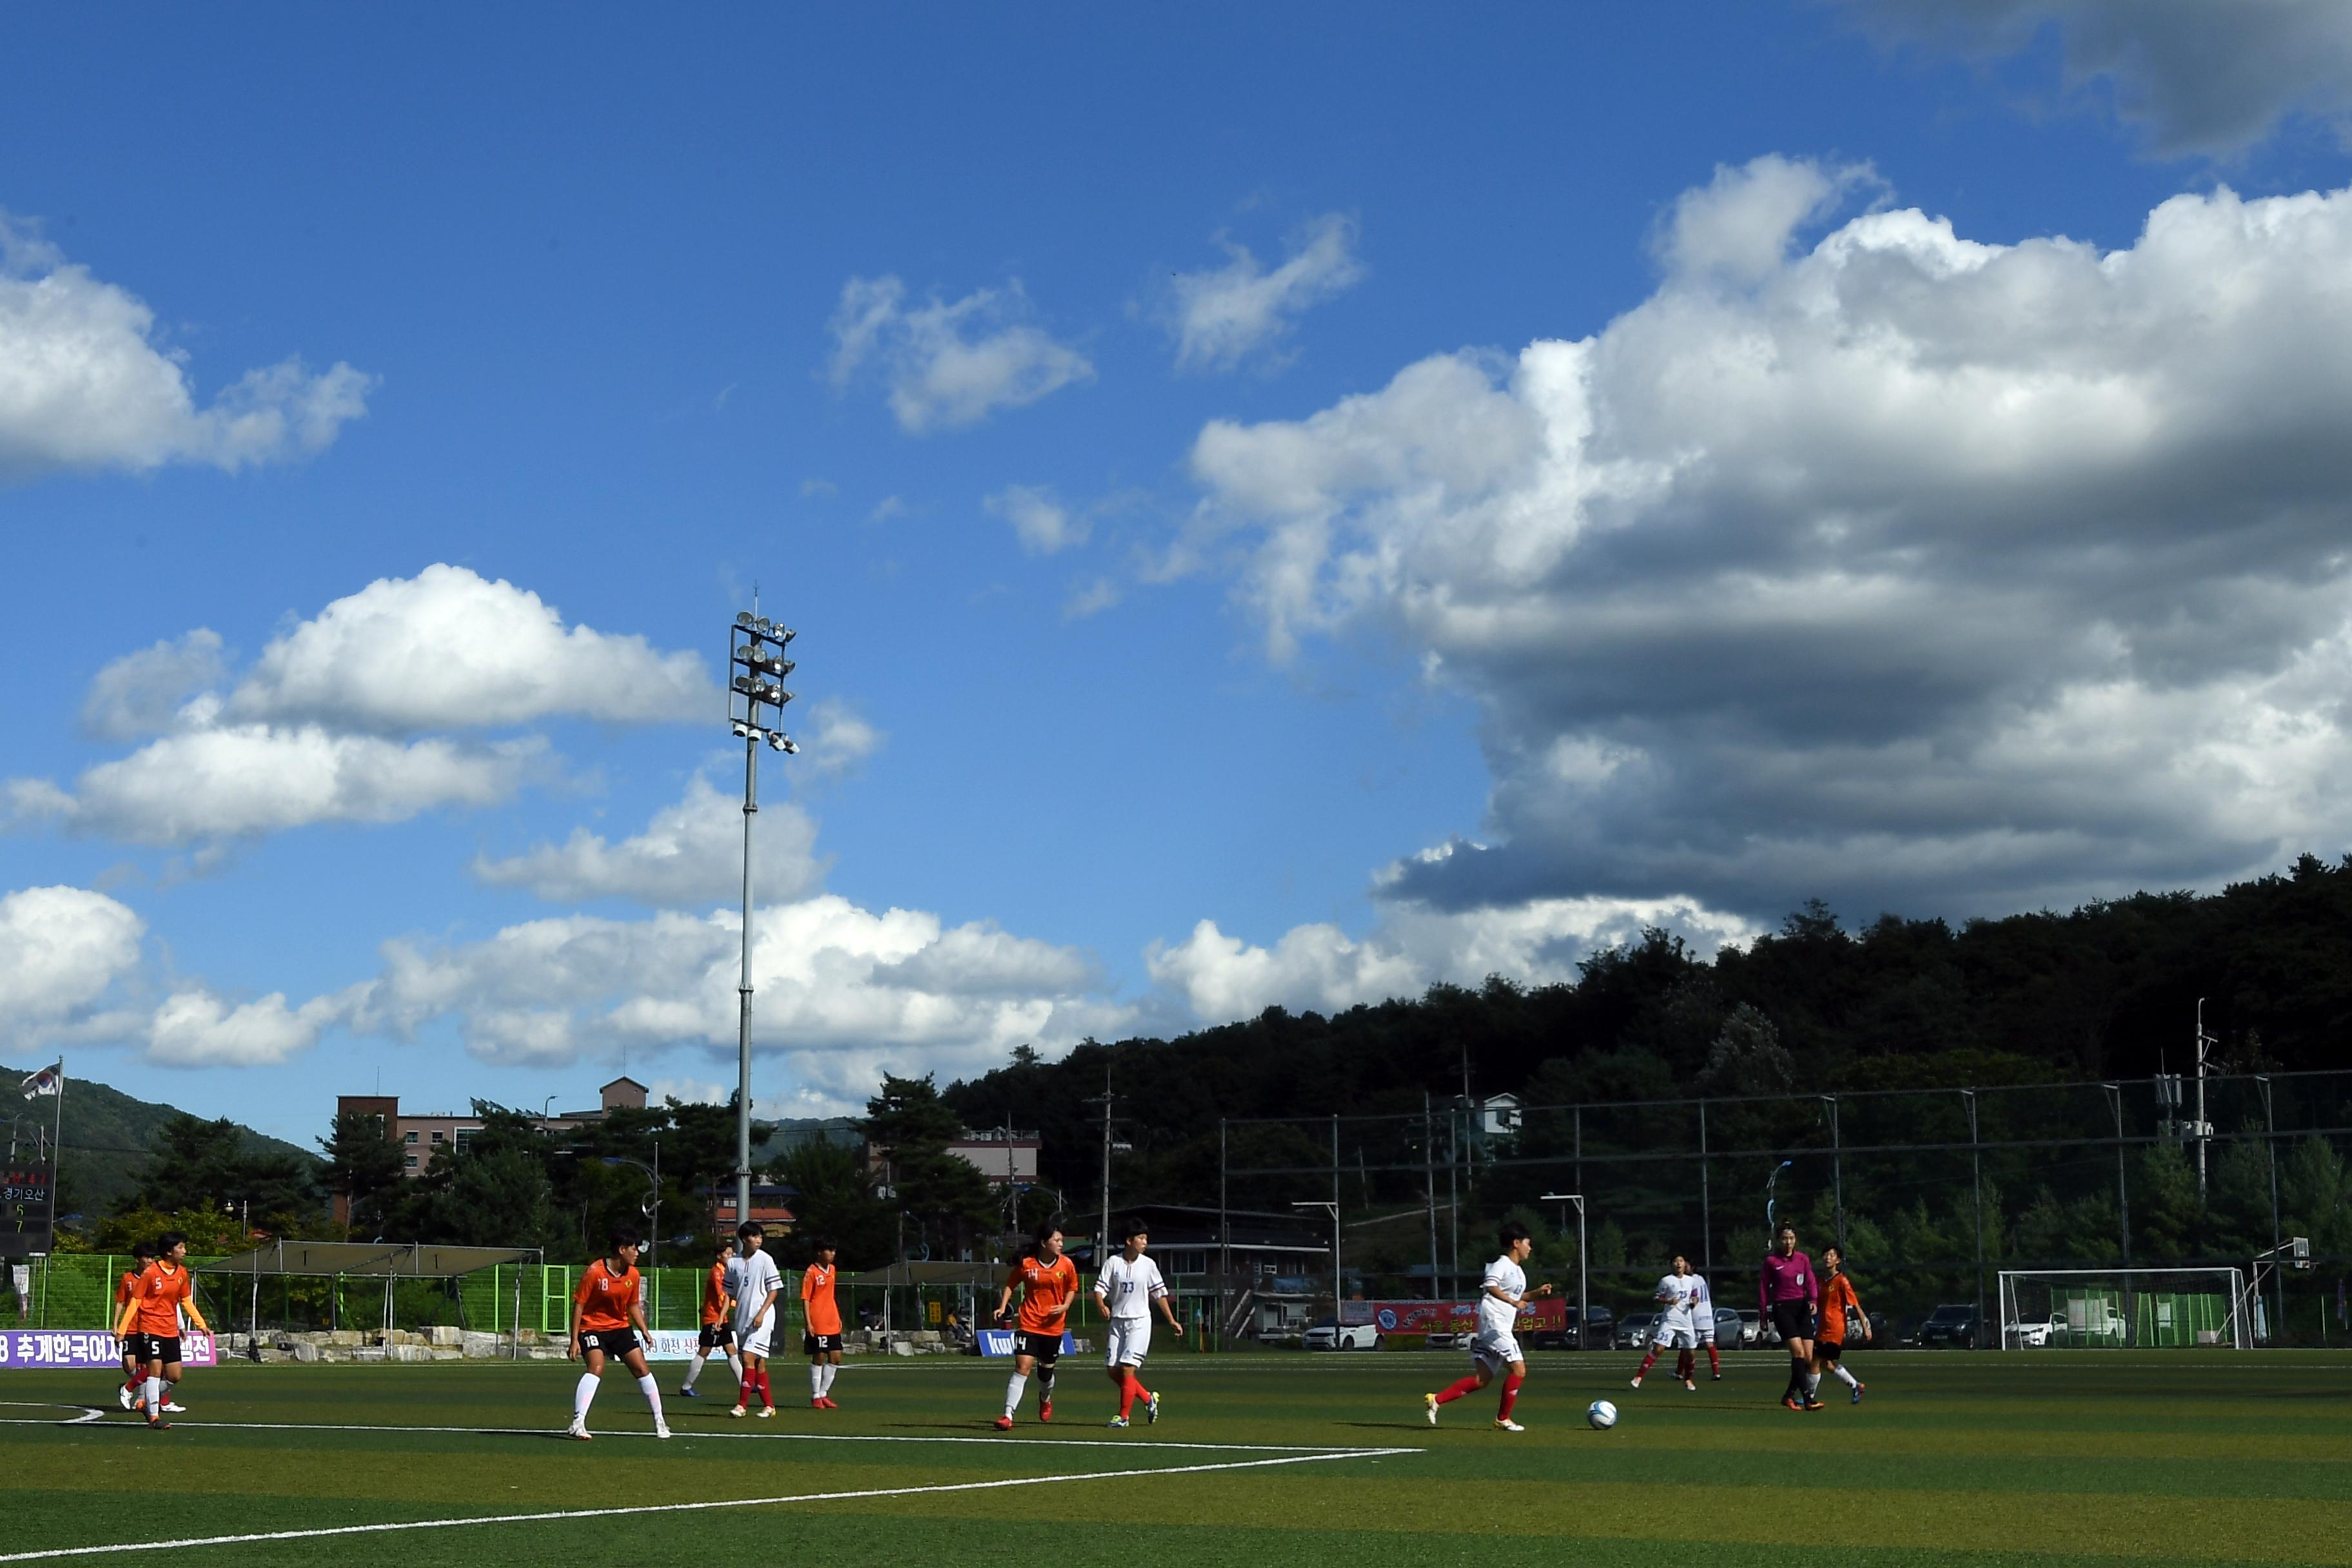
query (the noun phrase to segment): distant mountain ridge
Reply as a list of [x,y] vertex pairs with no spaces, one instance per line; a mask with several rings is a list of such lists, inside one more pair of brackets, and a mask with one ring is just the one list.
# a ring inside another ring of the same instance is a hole
[[[95,1221],[133,1191],[153,1151],[158,1131],[172,1117],[187,1113],[172,1105],[136,1099],[100,1081],[75,1077],[68,1062],[64,1099],[60,1201],[62,1213],[79,1212]],[[58,1105],[51,1099],[23,1100],[16,1087],[40,1068],[0,1067],[0,1139],[5,1139],[10,1122],[20,1138],[36,1127],[45,1132],[52,1126]],[[259,1153],[293,1154],[316,1163],[317,1152],[239,1125],[247,1146]]]

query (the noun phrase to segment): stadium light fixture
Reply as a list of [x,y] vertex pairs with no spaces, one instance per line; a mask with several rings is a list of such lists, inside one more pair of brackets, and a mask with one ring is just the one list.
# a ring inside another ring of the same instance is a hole
[[796,754],[800,748],[780,728],[782,710],[795,696],[780,684],[796,667],[782,652],[796,633],[757,613],[756,588],[754,608],[736,614],[729,627],[726,668],[742,668],[727,683],[730,732],[745,741],[740,949],[736,1184],[736,1215],[740,1224],[751,1214],[751,1019],[753,991],[751,970],[752,921],[752,826],[757,809],[757,753],[762,742],[780,754]]

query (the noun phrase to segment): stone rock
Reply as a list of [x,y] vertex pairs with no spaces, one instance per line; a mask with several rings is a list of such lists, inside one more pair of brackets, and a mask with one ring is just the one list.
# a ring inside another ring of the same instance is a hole
[[447,1325],[436,1325],[426,1331],[426,1340],[431,1345],[440,1348],[461,1348],[467,1335],[466,1331],[459,1327]]
[[321,1351],[319,1345],[306,1338],[295,1341],[290,1347],[291,1358],[299,1363],[311,1363],[321,1360]]
[[472,1359],[504,1359],[509,1353],[509,1346],[506,1336],[475,1331],[465,1331],[459,1341],[462,1356]]

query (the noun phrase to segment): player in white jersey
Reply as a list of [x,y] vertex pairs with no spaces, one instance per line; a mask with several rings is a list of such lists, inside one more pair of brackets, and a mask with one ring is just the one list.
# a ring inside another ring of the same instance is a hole
[[1673,1259],[1672,1271],[1661,1279],[1653,1297],[1661,1306],[1654,1321],[1651,1346],[1631,1383],[1636,1390],[1665,1348],[1677,1350],[1676,1374],[1689,1391],[1695,1392],[1695,1352],[1697,1342],[1696,1307],[1700,1287],[1685,1256],[1677,1254]]
[[1706,1351],[1710,1363],[1712,1381],[1722,1381],[1721,1361],[1716,1336],[1716,1317],[1709,1287],[1704,1277],[1694,1273],[1688,1277],[1692,1294],[1692,1312],[1695,1330],[1700,1344]]
[[1483,1279],[1472,1352],[1474,1372],[1441,1392],[1424,1395],[1427,1422],[1435,1426],[1439,1407],[1488,1385],[1498,1371],[1507,1369],[1496,1422],[1497,1429],[1516,1433],[1525,1429],[1512,1418],[1516,1401],[1526,1373],[1525,1359],[1516,1339],[1517,1320],[1529,1300],[1552,1294],[1549,1283],[1528,1289],[1523,1266],[1533,1250],[1532,1237],[1523,1223],[1507,1222],[1499,1233],[1503,1253],[1488,1265]]
[[777,1326],[778,1304],[782,1289],[781,1273],[774,1260],[764,1252],[764,1228],[758,1222],[746,1220],[737,1230],[743,1252],[727,1269],[726,1287],[736,1304],[736,1336],[744,1370],[740,1394],[730,1415],[740,1418],[745,1415],[751,1394],[756,1391],[761,1399],[761,1418],[772,1417],[775,1409],[766,1368]]
[[1167,1287],[1155,1263],[1145,1255],[1149,1229],[1139,1217],[1129,1220],[1123,1227],[1124,1250],[1107,1260],[1093,1290],[1107,1321],[1107,1373],[1120,1394],[1119,1413],[1107,1424],[1113,1428],[1128,1428],[1135,1403],[1143,1401],[1148,1425],[1160,1419],[1161,1395],[1143,1386],[1135,1373],[1148,1355],[1151,1333],[1150,1307],[1156,1302],[1172,1331],[1181,1338],[1182,1325],[1173,1311]]

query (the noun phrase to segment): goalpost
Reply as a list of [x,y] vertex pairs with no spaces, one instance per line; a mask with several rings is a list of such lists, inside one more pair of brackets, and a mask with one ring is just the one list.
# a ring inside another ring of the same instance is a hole
[[2252,1335],[2243,1270],[2230,1267],[2144,1268],[2053,1271],[2003,1270],[1999,1275],[2000,1343],[2004,1350],[2055,1348],[2251,1348]]

